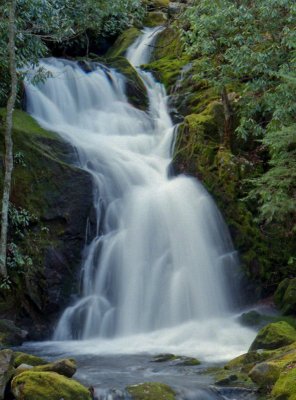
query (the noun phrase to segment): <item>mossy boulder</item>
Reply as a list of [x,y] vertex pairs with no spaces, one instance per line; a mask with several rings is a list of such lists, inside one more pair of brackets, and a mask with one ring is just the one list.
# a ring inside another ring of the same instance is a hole
[[13,351],[9,350],[10,349],[7,349],[0,351],[0,400],[3,400],[6,388],[7,385],[14,373],[15,372],[13,364],[13,360],[14,356]]
[[296,341],[296,330],[292,326],[287,323],[283,321],[278,322],[269,324],[260,330],[255,339],[251,345],[250,350],[263,349],[276,349],[290,344]]
[[150,382],[146,383],[143,383],[135,385],[131,385],[126,388],[128,392],[131,396],[133,400],[172,400],[176,399],[176,394],[172,388],[165,384],[156,382]]
[[122,57],[113,58],[105,59],[105,64],[123,74],[126,80],[125,83],[125,92],[131,104],[138,108],[142,110],[147,110],[149,103],[147,92],[142,80],[133,66],[129,62],[126,58]]
[[279,285],[274,295],[274,300],[276,305],[277,305],[284,315],[291,315],[289,314],[295,315],[296,313],[296,278],[291,279],[285,278]]
[[108,58],[112,58],[122,56],[124,56],[127,50],[140,35],[141,31],[135,27],[131,27],[123,32],[117,39],[113,45],[112,45],[108,51],[105,56]]
[[[11,202],[16,209],[24,209],[32,216],[32,221],[24,229],[21,236],[10,230],[8,241],[17,245],[18,251],[30,259],[30,263],[24,265],[24,270],[17,268],[9,270],[14,290],[9,291],[1,290],[0,311],[0,318],[9,316],[28,331],[31,339],[38,339],[52,333],[53,323],[69,301],[71,294],[76,292],[82,253],[85,243],[85,229],[87,221],[92,212],[92,195],[93,185],[91,175],[72,164],[77,163],[77,154],[74,148],[53,133],[43,129],[27,114],[19,110],[14,110],[14,128],[13,133],[14,151],[20,161],[16,162],[13,173],[12,183]],[[0,162],[4,151],[3,136],[3,127],[0,125]],[[91,225],[93,228],[96,221],[90,218]],[[0,110],[0,117],[5,115],[5,110]],[[0,190],[2,183],[2,178],[0,174]]]
[[69,400],[91,400],[90,392],[86,388],[76,381],[65,377],[54,372],[46,372],[26,371],[14,378],[11,384],[12,392],[17,400],[62,400],[60,399]]
[[18,345],[22,344],[23,342],[26,338],[28,334],[28,332],[17,327],[14,322],[10,320],[3,319],[1,320],[0,321],[0,344],[5,346]]
[[167,9],[169,5],[170,1],[171,0],[144,0],[144,4],[146,4],[148,9],[148,10],[161,9]]
[[249,377],[251,378],[254,383],[256,383],[261,390],[268,391],[278,379],[280,374],[280,367],[276,364],[272,362],[264,362],[262,363],[256,364],[251,370],[249,373]]
[[37,366],[47,364],[47,361],[37,356],[21,352],[15,352],[14,355],[14,365],[16,368],[22,364],[26,364],[32,366]]
[[271,394],[271,398],[277,400],[296,400],[296,368],[292,368],[288,370],[281,373],[272,390]]
[[152,11],[148,13],[147,14],[143,22],[144,26],[151,27],[156,27],[162,25],[164,25],[167,21],[167,16],[164,12],[160,11]]
[[77,368],[76,361],[73,359],[61,359],[63,360],[58,360],[44,365],[40,365],[33,368],[33,371],[48,372],[54,372],[67,377],[70,378],[76,373]]

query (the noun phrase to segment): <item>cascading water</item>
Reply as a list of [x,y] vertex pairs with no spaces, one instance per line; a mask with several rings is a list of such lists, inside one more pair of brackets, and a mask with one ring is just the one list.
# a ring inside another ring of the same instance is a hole
[[[186,326],[191,340],[197,332],[206,339],[211,330],[217,329],[213,325],[205,328],[205,321],[220,317],[229,312],[233,291],[230,282],[238,262],[226,227],[213,201],[199,182],[184,176],[169,178],[168,173],[174,139],[174,127],[170,118],[164,89],[149,73],[138,70],[147,90],[150,105],[147,113],[130,105],[125,92],[125,78],[114,70],[98,65],[93,72],[85,73],[76,62],[46,58],[41,64],[53,76],[36,87],[27,82],[26,87],[28,112],[44,127],[58,133],[77,148],[82,168],[92,173],[94,184],[94,205],[97,215],[97,234],[86,249],[83,267],[83,286],[81,298],[64,312],[57,326],[54,339],[59,340],[100,338],[123,338],[138,334],[149,337],[149,343],[155,339],[161,344],[161,331],[171,345],[181,341],[180,331]],[[143,35],[128,49],[127,58],[136,67],[148,61],[156,29],[145,29]],[[236,327],[235,335],[240,338],[240,328]],[[226,336],[220,323],[220,336]],[[242,343],[250,342],[250,334]]]

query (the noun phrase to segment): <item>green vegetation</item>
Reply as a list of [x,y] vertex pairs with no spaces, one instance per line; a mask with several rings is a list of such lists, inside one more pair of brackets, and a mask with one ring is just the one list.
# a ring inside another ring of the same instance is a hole
[[290,325],[283,321],[279,321],[281,322],[272,323],[266,326],[260,330],[250,348],[250,350],[265,349],[276,349],[290,344],[296,341],[296,330]]
[[15,352],[14,355],[14,364],[15,368],[22,364],[26,364],[32,366],[37,366],[46,364],[47,362],[43,359],[39,357],[25,353],[21,352]]
[[27,371],[15,376],[11,383],[12,391],[17,400],[59,400],[62,398],[65,400],[90,400],[91,398],[89,391],[78,382],[53,372],[39,372]]
[[[291,0],[264,0],[254,3],[247,1],[234,2],[227,0],[216,2],[202,0],[193,2],[184,14],[183,37],[187,51],[194,60],[193,74],[195,80],[215,89],[220,93],[224,107],[224,117],[229,112],[228,130],[223,132],[229,134],[229,144],[233,152],[237,152],[239,142],[249,154],[261,151],[263,171],[245,178],[245,199],[261,226],[261,230],[269,234],[284,237],[287,244],[287,252],[279,257],[287,267],[285,271],[274,271],[273,277],[264,269],[265,276],[279,282],[279,278],[293,268],[294,259],[293,248],[290,244],[295,233],[295,183],[296,179],[295,126],[295,56],[295,17],[296,13],[295,2]],[[223,98],[223,89],[229,101],[229,110],[226,109]],[[233,101],[230,95],[234,87],[237,93]],[[225,137],[221,141],[225,146]],[[271,262],[278,263],[279,259]]]
[[136,385],[127,386],[127,390],[132,397],[133,400],[175,400],[175,392],[167,385],[162,383],[154,382],[147,382],[149,383],[144,383]]

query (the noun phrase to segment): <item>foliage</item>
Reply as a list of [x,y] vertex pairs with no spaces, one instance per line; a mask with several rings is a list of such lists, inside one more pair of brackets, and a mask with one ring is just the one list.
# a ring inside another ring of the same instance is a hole
[[[40,58],[46,56],[52,43],[63,43],[64,47],[75,40],[75,45],[81,45],[87,35],[91,33],[96,36],[114,35],[135,23],[140,23],[145,13],[145,8],[141,0],[115,0],[111,2],[107,0],[87,0],[81,3],[74,0],[17,0],[16,39],[16,45],[17,65],[19,69],[19,75],[24,75],[27,65],[37,65]],[[0,5],[0,71],[1,75],[0,86],[0,104],[4,105],[7,97],[9,79],[7,49],[8,4],[3,1]]]
[[219,90],[223,87],[240,87],[240,97],[237,107],[237,122],[236,133],[238,137],[248,141],[256,139],[262,141],[269,154],[269,163],[266,173],[252,181],[253,188],[247,199],[257,199],[259,203],[259,220],[267,224],[288,221],[288,231],[292,232],[295,221],[295,188],[296,166],[295,156],[296,90],[296,77],[295,73],[296,61],[296,5],[294,0],[261,0],[254,2],[247,0],[223,0],[215,2],[208,0],[199,0],[193,2],[184,14],[183,37],[188,53],[195,57],[195,78]]

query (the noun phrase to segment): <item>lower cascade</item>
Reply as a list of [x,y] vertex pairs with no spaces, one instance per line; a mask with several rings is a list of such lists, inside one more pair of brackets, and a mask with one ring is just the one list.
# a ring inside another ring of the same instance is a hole
[[[91,72],[86,73],[77,62],[52,58],[43,60],[39,64],[53,76],[35,86],[26,82],[27,111],[46,129],[57,132],[77,149],[81,167],[93,176],[94,189],[92,194],[97,223],[95,237],[87,241],[82,269],[82,286],[80,298],[66,309],[60,319],[54,335],[55,340],[64,341],[76,339],[105,341],[111,339],[127,346],[126,337],[139,337],[142,344],[147,339],[147,349],[155,339],[161,348],[162,339],[174,349],[185,338],[200,340],[198,335],[209,340],[209,332],[214,335],[216,330],[215,319],[221,320],[229,314],[234,301],[236,281],[234,277],[238,266],[237,257],[227,229],[220,214],[213,201],[201,184],[195,179],[184,176],[171,177],[169,173],[175,136],[175,129],[169,114],[166,94],[163,86],[155,81],[150,73],[142,71],[139,66],[149,61],[151,46],[158,28],[145,30],[127,52],[127,58],[137,70],[147,90],[150,109],[146,112],[131,106],[125,91],[125,77],[115,70],[96,64]],[[246,346],[252,335],[232,323],[235,327],[232,334]],[[227,338],[226,327],[219,322],[219,336]],[[139,342],[134,340],[133,344],[136,348]],[[192,340],[189,345],[192,351]]]

